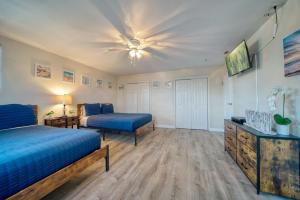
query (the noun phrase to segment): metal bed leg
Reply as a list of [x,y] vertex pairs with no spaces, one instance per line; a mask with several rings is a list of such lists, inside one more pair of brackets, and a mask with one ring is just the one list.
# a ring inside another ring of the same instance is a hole
[[105,141],[105,130],[103,129],[102,133],[103,141]]
[[135,130],[134,134],[134,138],[135,146],[137,146],[137,134]]
[[107,145],[106,148],[106,152],[105,161],[106,171],[109,171],[109,145]]

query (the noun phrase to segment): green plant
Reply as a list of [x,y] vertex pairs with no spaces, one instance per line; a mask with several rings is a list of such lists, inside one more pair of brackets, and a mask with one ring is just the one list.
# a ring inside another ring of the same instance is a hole
[[47,113],[46,116],[50,117],[51,116],[54,114],[54,111],[51,111]]

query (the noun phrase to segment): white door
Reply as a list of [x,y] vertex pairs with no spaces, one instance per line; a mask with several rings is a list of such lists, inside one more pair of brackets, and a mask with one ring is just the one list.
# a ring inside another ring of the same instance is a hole
[[125,109],[124,109],[126,113],[137,113],[138,111],[138,88],[137,84],[128,84],[126,85],[125,100]]
[[177,80],[176,83],[176,128],[182,128],[191,129],[191,107],[189,94],[190,92],[190,80]]
[[191,80],[191,104],[192,110],[191,115],[191,129],[200,129],[207,130],[208,128],[208,114],[207,89],[207,79],[195,79]]
[[150,92],[149,83],[133,83],[131,84],[127,84],[125,92],[125,112],[130,113],[149,113],[150,111]]
[[208,103],[207,98],[208,96],[207,83],[208,85],[206,77],[201,79],[181,80],[176,81],[176,128],[197,129],[201,129],[208,130]]
[[149,83],[139,83],[138,86],[138,113],[149,113],[150,111],[150,92]]

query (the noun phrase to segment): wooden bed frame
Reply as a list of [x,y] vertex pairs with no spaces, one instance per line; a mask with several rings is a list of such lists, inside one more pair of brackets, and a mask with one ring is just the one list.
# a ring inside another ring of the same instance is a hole
[[[100,149],[95,151],[92,153],[69,165],[63,168],[51,175],[43,179],[24,189],[19,192],[8,198],[10,200],[15,200],[36,199],[41,199],[54,190],[70,180],[70,179],[84,170],[102,158],[105,158],[105,163],[106,171],[109,171],[109,146],[107,145]],[[38,112],[38,106],[34,105],[34,110],[36,117]]]
[[[155,129],[155,122],[153,119],[152,121],[148,123],[137,129],[133,132],[134,136],[134,143],[136,147],[137,145],[137,136],[141,134],[146,130],[150,128],[154,131]],[[105,136],[107,132],[112,131],[120,131],[118,130],[104,128],[92,127],[86,127],[89,128],[97,129],[102,133],[103,139],[104,140],[105,140]],[[81,113],[81,107],[85,104],[77,104],[77,114],[80,121]],[[85,128],[84,126],[80,126],[81,128]]]

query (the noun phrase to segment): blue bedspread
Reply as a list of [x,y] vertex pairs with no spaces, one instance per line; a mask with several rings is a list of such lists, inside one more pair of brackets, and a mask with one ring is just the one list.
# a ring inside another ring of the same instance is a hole
[[150,114],[141,114],[121,113],[112,113],[108,114],[101,114],[97,115],[89,116],[87,120],[87,126],[89,127],[100,128],[104,128],[116,130],[129,132],[133,132],[138,128],[152,121],[152,115]]
[[92,131],[85,131],[73,129],[64,129],[41,126],[31,126],[16,129],[4,130],[0,131],[0,199],[6,198],[59,170],[100,148],[100,135]]

